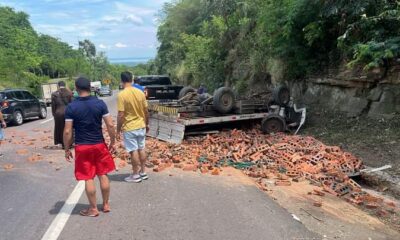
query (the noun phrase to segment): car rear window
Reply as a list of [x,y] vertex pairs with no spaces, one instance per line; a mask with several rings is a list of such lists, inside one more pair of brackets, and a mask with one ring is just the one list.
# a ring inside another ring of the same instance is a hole
[[24,98],[24,96],[22,92],[20,91],[15,91],[12,93],[13,95],[16,99],[23,100]]
[[157,85],[170,85],[172,84],[170,78],[168,77],[147,77],[143,76],[145,77],[140,77],[137,79],[137,83],[142,86]]
[[24,99],[35,99],[35,98],[30,92],[24,91],[23,90]]

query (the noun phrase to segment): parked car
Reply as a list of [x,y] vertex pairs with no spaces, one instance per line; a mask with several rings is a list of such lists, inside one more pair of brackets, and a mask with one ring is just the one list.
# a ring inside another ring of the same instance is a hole
[[38,117],[41,119],[45,119],[47,116],[47,108],[45,102],[37,98],[28,91],[20,89],[8,89],[0,91],[0,105],[4,118],[6,122],[10,123],[10,122],[16,125],[21,125],[25,119],[34,117]]
[[173,85],[169,77],[160,75],[149,75],[145,76],[139,76],[136,80],[135,78],[135,83],[139,84],[145,88],[144,92],[148,100],[159,100],[174,99],[178,99],[180,91],[182,90],[183,86]]
[[99,95],[102,96],[112,96],[112,91],[109,87],[105,86],[103,87],[101,87],[99,91]]

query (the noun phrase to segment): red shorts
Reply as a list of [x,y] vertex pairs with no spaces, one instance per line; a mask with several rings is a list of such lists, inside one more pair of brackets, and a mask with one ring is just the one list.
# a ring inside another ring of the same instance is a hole
[[97,175],[104,175],[114,170],[115,166],[114,161],[105,143],[100,144],[90,145],[79,145],[75,146],[75,176],[77,180],[86,180],[93,179]]

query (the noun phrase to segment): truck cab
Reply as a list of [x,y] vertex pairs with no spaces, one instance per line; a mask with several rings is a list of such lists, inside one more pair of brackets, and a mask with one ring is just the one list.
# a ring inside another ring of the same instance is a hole
[[184,86],[173,85],[169,76],[159,75],[147,75],[145,76],[139,76],[135,79],[135,83],[140,85],[144,88],[144,92],[148,100],[169,100],[178,99],[179,93]]

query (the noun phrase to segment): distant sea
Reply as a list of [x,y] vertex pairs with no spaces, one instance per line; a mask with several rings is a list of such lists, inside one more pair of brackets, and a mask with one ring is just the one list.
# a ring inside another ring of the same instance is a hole
[[141,57],[143,58],[110,58],[109,60],[111,64],[125,65],[128,66],[135,66],[139,64],[148,62],[151,58],[145,57]]

